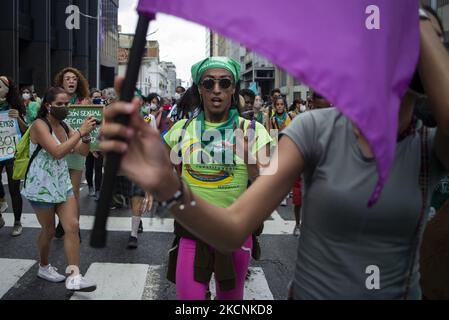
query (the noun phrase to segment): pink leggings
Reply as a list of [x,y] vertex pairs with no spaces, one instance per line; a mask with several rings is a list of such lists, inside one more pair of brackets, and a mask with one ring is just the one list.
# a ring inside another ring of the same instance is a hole
[[[194,280],[194,263],[196,244],[194,240],[183,238],[181,238],[179,244],[176,272],[176,282],[177,300],[205,300],[206,293],[209,287],[209,283],[201,283]],[[252,242],[252,237],[250,236],[242,247],[238,250],[232,253],[233,260],[236,276],[234,290],[221,292],[218,284],[216,281],[217,300],[243,300],[244,288],[244,284],[251,256]],[[210,248],[212,252],[215,249]]]

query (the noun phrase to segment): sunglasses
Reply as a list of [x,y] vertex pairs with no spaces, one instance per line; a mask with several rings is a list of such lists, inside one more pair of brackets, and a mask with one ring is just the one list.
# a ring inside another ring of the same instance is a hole
[[201,84],[203,88],[204,88],[207,90],[212,90],[214,87],[217,81],[221,89],[227,89],[231,87],[233,82],[230,79],[224,78],[221,79],[207,79],[203,80]]

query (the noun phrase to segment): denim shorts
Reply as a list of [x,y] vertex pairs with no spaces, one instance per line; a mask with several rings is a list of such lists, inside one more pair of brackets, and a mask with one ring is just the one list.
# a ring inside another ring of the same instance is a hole
[[[51,203],[47,202],[33,201],[29,200],[30,203],[33,208],[44,209],[50,209],[61,203]],[[71,189],[67,191],[67,195],[66,196],[67,198],[74,197],[74,193],[72,189]]]

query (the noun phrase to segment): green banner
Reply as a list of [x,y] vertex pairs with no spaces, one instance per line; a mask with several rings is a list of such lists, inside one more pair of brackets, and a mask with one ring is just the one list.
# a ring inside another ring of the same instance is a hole
[[[102,121],[103,117],[103,111],[104,105],[70,105],[69,110],[69,115],[65,120],[74,130],[79,129],[87,117],[90,115],[94,116],[97,120]],[[91,138],[91,142],[90,147],[91,151],[98,150],[98,138],[100,131],[101,125],[97,123],[96,129],[90,133]]]

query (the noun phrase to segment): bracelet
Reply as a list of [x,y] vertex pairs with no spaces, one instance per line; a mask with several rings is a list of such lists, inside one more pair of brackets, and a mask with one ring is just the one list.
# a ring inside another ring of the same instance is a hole
[[83,137],[80,131],[80,129],[76,129],[76,130],[79,134],[80,135],[80,139],[84,138]]
[[91,137],[89,136],[85,136],[87,137],[84,137],[81,139],[82,143],[83,143],[87,144],[91,142]]
[[[178,176],[180,183],[180,187],[175,193],[173,197],[168,200],[160,202],[158,210],[160,209],[163,212],[169,211],[173,206],[181,200],[185,201],[184,192],[184,187],[185,185],[181,177],[182,176]],[[191,189],[187,187],[189,191],[189,198],[191,199],[190,204],[190,206],[196,206],[196,202],[193,198],[192,194]],[[179,207],[179,210],[184,210],[186,206],[185,207],[185,203],[181,203]]]

